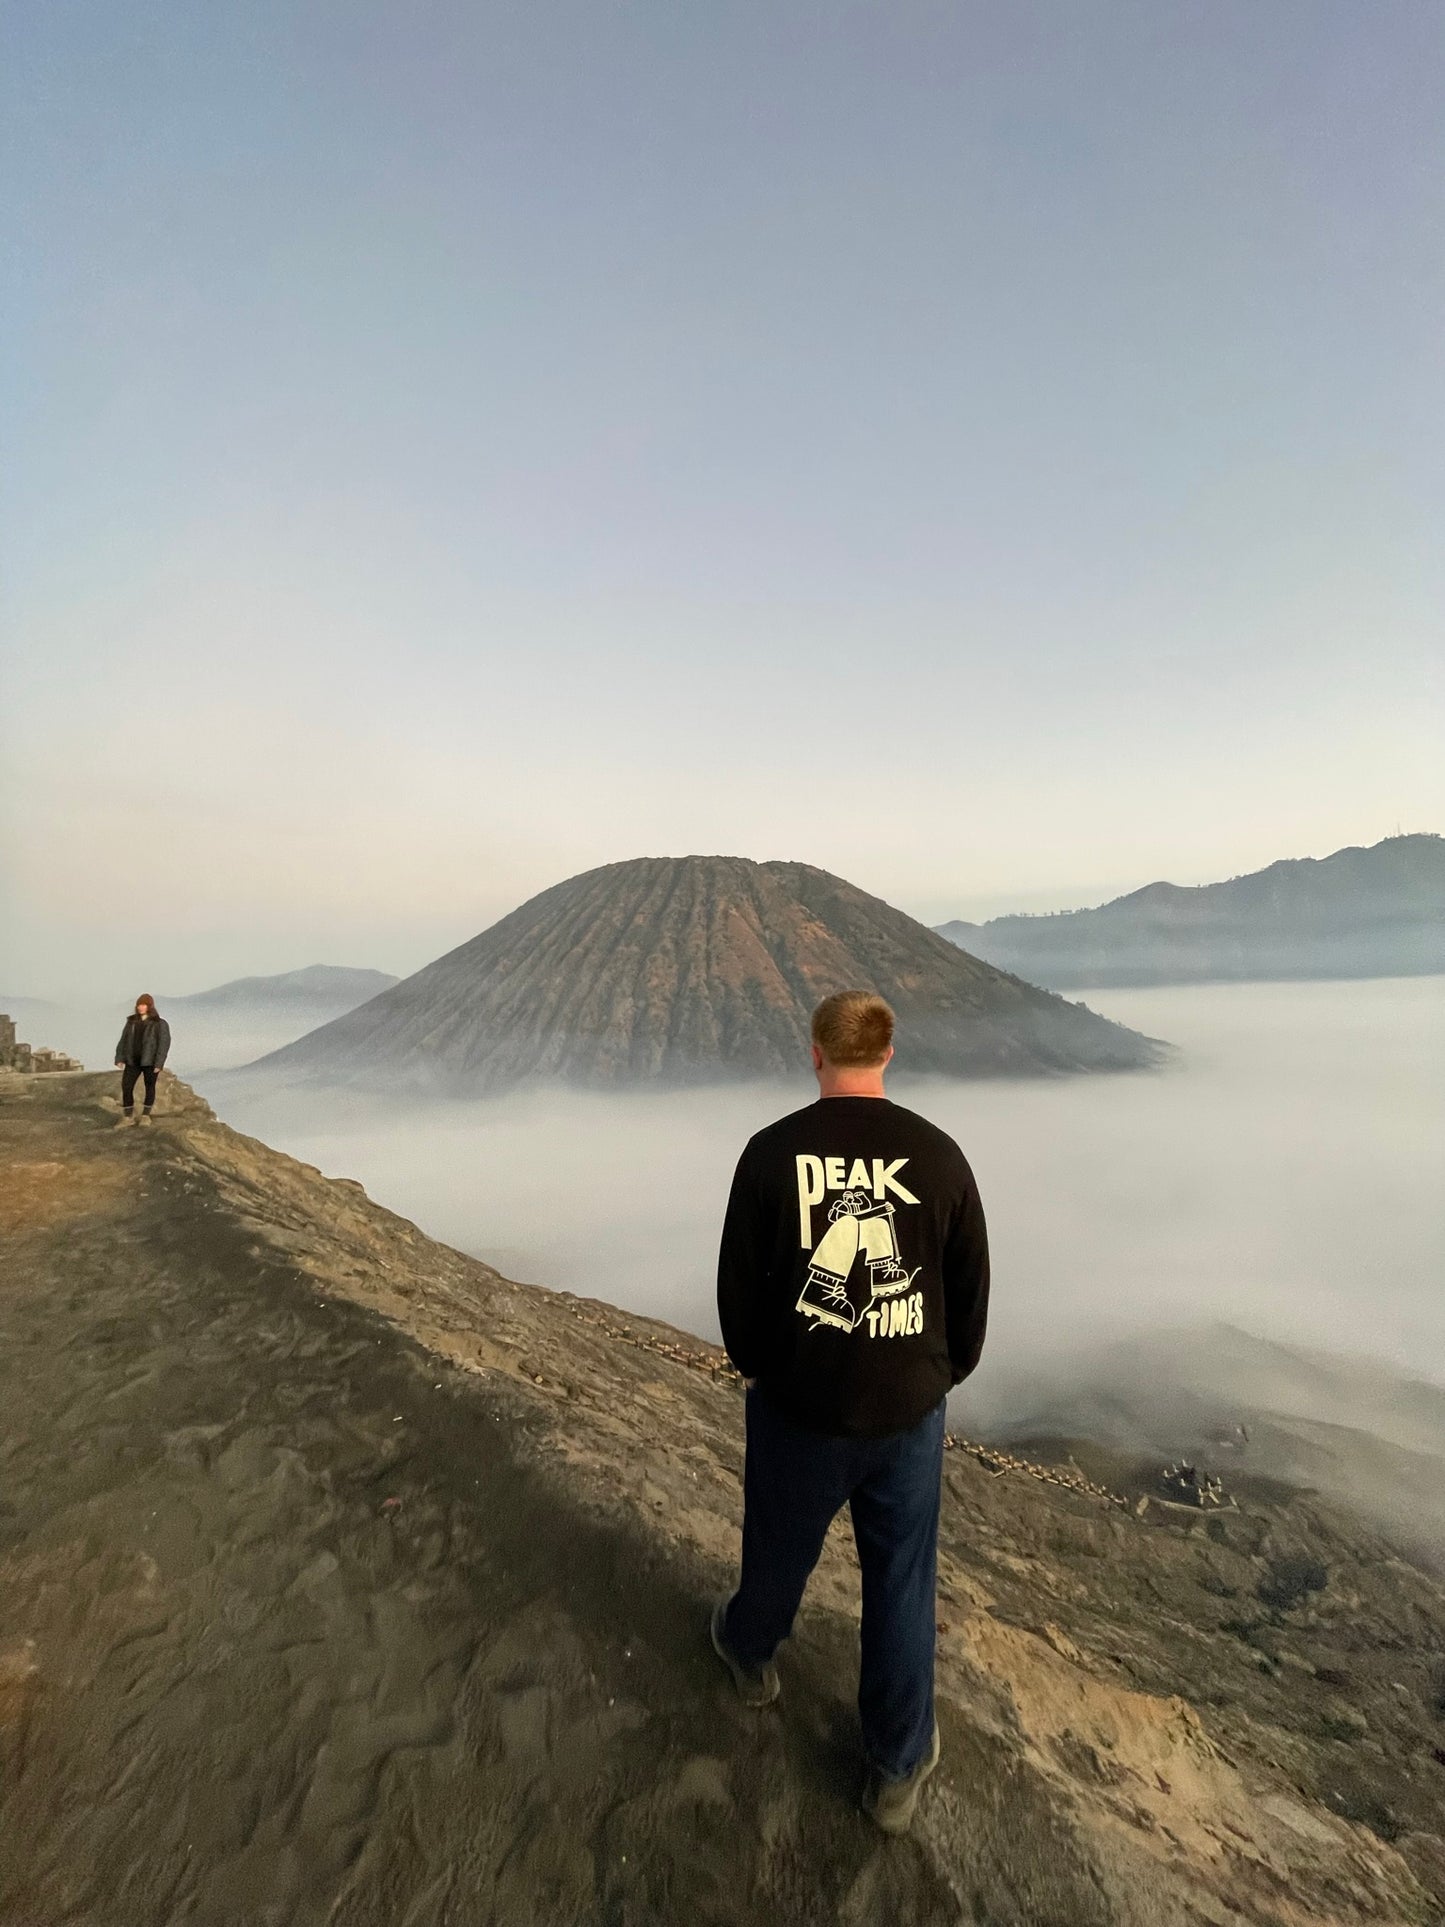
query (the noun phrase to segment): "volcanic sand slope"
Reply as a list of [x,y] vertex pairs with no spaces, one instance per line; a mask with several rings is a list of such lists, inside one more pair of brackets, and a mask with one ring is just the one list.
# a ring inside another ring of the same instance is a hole
[[936,933],[837,877],[805,865],[718,857],[637,859],[587,872],[535,897],[488,930],[357,1009],[260,1060],[255,1069],[300,1078],[428,1082],[448,1090],[483,1092],[535,1077],[599,1085],[772,1076],[807,1062],[810,1011],[823,995],[846,988],[873,988],[888,997],[899,1015],[898,1068],[975,1076],[1137,1068],[1162,1061],[1160,1045],[968,956]]
[[1154,1524],[1103,1498],[950,1452],[941,1527],[939,1709],[944,1755],[910,1838],[888,1842],[857,1813],[856,1571],[844,1528],[835,1529],[782,1664],[783,1701],[759,1715],[741,1708],[705,1640],[707,1602],[729,1582],[737,1545],[742,1402],[716,1353],[670,1328],[509,1282],[315,1171],[228,1129],[173,1079],[151,1132],[114,1130],[109,1075],[3,1080],[0,1145],[7,1232],[0,1268],[0,1919],[36,1927],[160,1927],[174,1923],[404,1927],[771,1922],[822,1927],[1174,1927],[1440,1921],[1445,1894],[1438,1709],[1445,1594],[1379,1542],[1297,1499]]

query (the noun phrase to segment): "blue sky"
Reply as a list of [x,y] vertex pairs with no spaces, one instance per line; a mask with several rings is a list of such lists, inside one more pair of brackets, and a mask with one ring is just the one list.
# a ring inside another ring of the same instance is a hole
[[1161,875],[1194,882],[1445,821],[1441,608],[1445,15],[1430,3],[794,5],[137,5],[5,7],[4,675],[1,992],[175,990],[321,958],[410,970],[564,874],[635,854],[706,850],[819,862],[927,919],[1093,901]]

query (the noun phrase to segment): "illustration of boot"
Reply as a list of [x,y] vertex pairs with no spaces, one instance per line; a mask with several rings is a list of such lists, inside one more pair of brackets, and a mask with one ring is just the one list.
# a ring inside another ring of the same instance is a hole
[[819,1323],[850,1332],[855,1329],[862,1312],[851,1302],[846,1278],[812,1267],[810,1271],[794,1308]]
[[896,1296],[910,1287],[916,1274],[904,1270],[893,1256],[869,1262],[868,1267],[873,1298],[882,1298]]

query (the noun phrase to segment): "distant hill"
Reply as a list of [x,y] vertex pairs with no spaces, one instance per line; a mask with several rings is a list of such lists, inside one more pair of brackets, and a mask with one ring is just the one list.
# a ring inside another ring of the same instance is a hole
[[593,870],[541,893],[489,929],[362,1006],[259,1060],[252,1069],[306,1081],[407,1081],[455,1092],[482,1092],[536,1079],[609,1087],[646,1082],[685,1083],[796,1073],[807,1061],[809,1015],[820,996],[847,987],[875,988],[889,998],[899,1014],[898,1068],[958,1075],[1021,1074],[1148,1067],[1162,1059],[1167,1048],[964,954],[928,928],[836,876],[802,864],[693,856],[638,859]]
[[1322,859],[1287,859],[1241,877],[1192,888],[1159,881],[1098,907],[1048,915],[1008,915],[978,925],[957,920],[938,926],[938,932],[968,952],[1053,989],[1214,981],[1428,974],[1445,971],[1445,840],[1436,834],[1391,837],[1369,848],[1350,846]]
[[342,1014],[398,982],[397,976],[371,969],[314,965],[275,975],[244,977],[195,994],[162,1000],[162,1009],[171,1004],[211,1011],[271,1009],[278,1010],[301,1006],[311,1007],[312,1014]]

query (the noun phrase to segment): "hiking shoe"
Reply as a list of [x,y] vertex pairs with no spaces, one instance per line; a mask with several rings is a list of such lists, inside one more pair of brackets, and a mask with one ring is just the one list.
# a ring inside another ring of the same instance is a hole
[[911,1824],[921,1788],[938,1764],[941,1752],[939,1731],[935,1721],[929,1751],[912,1772],[901,1780],[886,1779],[876,1768],[870,1771],[862,1801],[863,1809],[884,1833],[899,1834],[906,1832]]
[[729,1670],[740,1698],[747,1706],[762,1707],[777,1699],[780,1692],[780,1682],[776,1667],[770,1660],[758,1669],[749,1668],[736,1658],[726,1645],[723,1633],[724,1617],[731,1598],[723,1598],[714,1605],[711,1616],[711,1639],[714,1650]]
[[154,1121],[150,1110],[144,1110],[138,1120],[141,1125],[149,1125]]
[[121,1116],[117,1119],[114,1129],[122,1129],[133,1125],[136,1121],[132,1112],[122,1112]]

